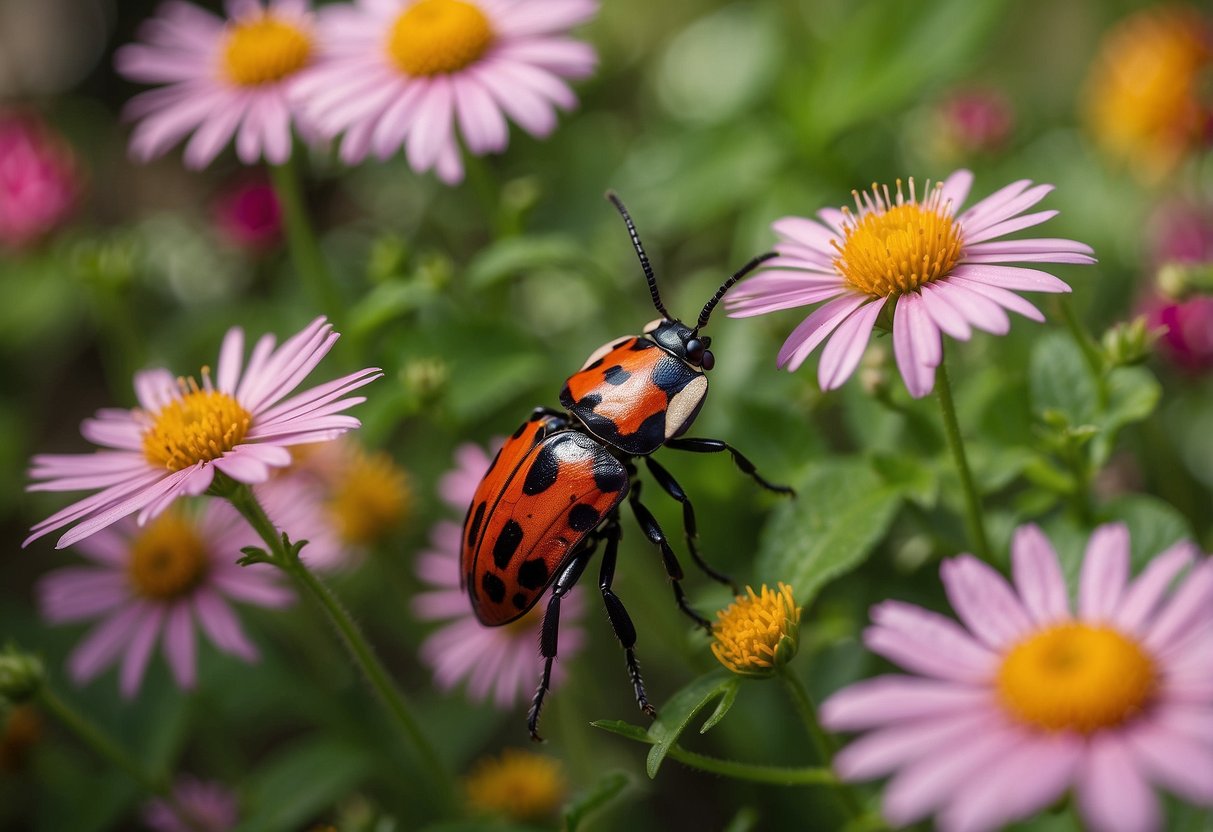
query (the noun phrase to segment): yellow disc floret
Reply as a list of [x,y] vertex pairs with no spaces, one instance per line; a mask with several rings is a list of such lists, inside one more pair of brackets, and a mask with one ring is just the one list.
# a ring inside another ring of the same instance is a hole
[[177,471],[193,466],[199,462],[217,459],[242,441],[250,426],[252,417],[231,395],[209,388],[201,389],[192,379],[179,381],[183,394],[152,415],[152,422],[143,435],[143,454],[152,465]]
[[228,79],[239,86],[255,86],[279,81],[306,66],[312,54],[313,44],[310,35],[296,26],[269,15],[264,15],[255,19],[231,25],[228,30],[222,54],[223,69]]
[[388,454],[382,452],[371,454],[359,448],[351,448],[350,458],[335,481],[329,507],[344,540],[350,544],[367,545],[374,543],[401,523],[408,513],[412,502],[412,494],[407,477]]
[[199,536],[193,524],[180,513],[170,509],[148,524],[132,542],[127,572],[132,588],[139,597],[156,600],[170,600],[184,596],[203,579],[210,564],[205,543]]
[[952,206],[942,201],[942,185],[929,189],[927,197],[920,203],[915,199],[914,182],[910,179],[910,200],[904,200],[901,182],[897,182],[896,198],[892,199],[887,188],[879,189],[874,184],[871,194],[855,194],[858,216],[845,209],[844,238],[842,242],[831,241],[839,256],[832,262],[852,287],[876,298],[913,291],[948,274],[961,258],[962,238],[959,225],[952,216]]
[[494,35],[487,16],[473,3],[462,0],[420,0],[402,13],[393,25],[388,44],[389,56],[405,74],[416,76],[431,76],[456,72],[478,60],[494,41]]
[[1132,718],[1146,707],[1156,686],[1157,674],[1153,661],[1137,642],[1113,628],[1077,623],[1055,626],[1032,635],[1013,647],[1004,657],[997,679],[998,697],[1009,713],[1020,722],[1049,731],[1071,731],[1087,733],[1119,725]]
[[777,591],[771,591],[764,584],[758,594],[747,586],[747,595],[737,597],[734,603],[717,613],[718,620],[713,629],[714,638],[711,648],[717,659],[727,668],[737,674],[751,676],[770,676],[795,655],[799,645],[799,626],[801,609],[795,605],[791,587],[779,582]]
[[488,758],[479,762],[464,782],[470,804],[482,813],[501,815],[517,821],[531,821],[540,820],[553,814],[561,804],[567,791],[567,784],[560,763],[551,757],[513,749],[506,749],[499,758]]

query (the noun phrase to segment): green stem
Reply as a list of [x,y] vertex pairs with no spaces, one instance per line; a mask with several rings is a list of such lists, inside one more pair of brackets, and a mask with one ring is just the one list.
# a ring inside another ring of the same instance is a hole
[[937,387],[947,441],[955,463],[961,483],[964,502],[966,527],[975,554],[987,562],[991,560],[991,551],[985,529],[980,499],[969,467],[956,413],[946,362],[941,360],[937,373]]
[[38,691],[38,700],[42,706],[99,756],[107,760],[123,771],[145,791],[167,798],[171,796],[167,776],[149,773],[114,740],[99,728],[57,696],[44,682]]
[[[817,716],[817,709],[810,695],[801,682],[788,667],[784,665],[779,674],[821,760],[828,770],[838,749],[837,741],[823,729]],[[858,820],[865,815],[860,799],[853,789],[835,778],[832,782],[835,788],[835,792],[847,815],[853,820]]]
[[288,161],[281,165],[269,166],[275,192],[282,206],[288,245],[292,261],[303,283],[311,302],[339,326],[344,323],[344,305],[325,260],[304,205],[301,183],[294,154]]
[[403,695],[351,616],[329,588],[315,577],[299,557],[299,544],[291,544],[278,531],[248,486],[229,483],[218,483],[213,490],[230,501],[264,541],[269,553],[269,561],[287,573],[304,592],[324,611],[346,648],[387,711],[421,760],[423,770],[438,788],[440,802],[449,807],[455,799],[455,784],[446,765],[420,727]]
[[1070,303],[1062,297],[1058,302],[1064,324],[1080,350],[1096,385],[1101,409],[1107,407],[1109,396],[1106,380],[1104,359],[1099,347],[1078,319]]

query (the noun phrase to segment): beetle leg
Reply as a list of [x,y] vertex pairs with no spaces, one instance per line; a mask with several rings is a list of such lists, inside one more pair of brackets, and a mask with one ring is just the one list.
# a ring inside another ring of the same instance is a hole
[[598,538],[592,535],[586,539],[555,580],[542,622],[540,636],[540,651],[545,660],[540,682],[533,697],[528,713],[528,729],[532,740],[538,742],[543,741],[537,731],[537,727],[545,696],[550,687],[552,666],[557,655],[560,606],[561,600],[572,588],[585,569],[597,546]]
[[774,484],[768,481],[759,474],[752,462],[743,455],[735,448],[722,440],[699,438],[680,437],[666,441],[666,446],[673,449],[699,453],[706,453],[729,452],[738,468],[765,489],[784,494],[795,495],[795,490],[788,486]]
[[651,457],[645,457],[646,465],[656,481],[666,493],[682,504],[685,539],[692,558],[698,567],[713,579],[732,588],[734,595],[740,594],[740,589],[732,578],[714,569],[703,559],[697,548],[696,541],[698,536],[696,520],[692,504],[685,492],[669,472]]
[[612,589],[621,530],[617,511],[614,511],[603,532],[606,543],[600,570],[600,588],[609,620],[617,637],[624,649],[628,669],[637,702],[642,711],[651,717],[656,717],[656,711],[648,700],[638,663],[635,657],[636,630],[622,602]]
[[650,511],[639,501],[640,481],[634,482],[628,498],[637,519],[647,538],[660,549],[667,574],[670,579],[677,604],[683,612],[710,633],[713,625],[693,609],[689,604],[681,584],[684,574],[665,534]]

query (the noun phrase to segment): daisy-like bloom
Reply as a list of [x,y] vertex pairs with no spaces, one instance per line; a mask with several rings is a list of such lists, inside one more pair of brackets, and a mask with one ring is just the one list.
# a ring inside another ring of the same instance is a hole
[[[412,601],[413,615],[424,621],[442,622],[442,626],[423,642],[420,653],[422,660],[432,669],[437,687],[446,691],[465,681],[468,698],[476,702],[491,700],[496,707],[507,710],[529,700],[540,677],[544,663],[538,648],[541,620],[547,603],[542,599],[526,614],[514,622],[500,627],[485,627],[475,618],[467,592],[460,587],[460,526],[452,522],[441,522],[432,530],[431,549],[420,553],[416,567],[417,574],[430,590],[417,594]],[[584,633],[580,624],[585,606],[577,588],[562,598],[560,621],[560,659],[567,659],[579,652],[584,643]],[[559,660],[552,669],[554,686],[565,677]]]
[[974,175],[960,169],[933,187],[928,183],[920,199],[912,179],[908,182],[908,199],[899,180],[895,193],[874,184],[870,193],[854,193],[856,209],[823,209],[816,220],[788,216],[772,224],[781,239],[775,248],[779,256],[767,262],[765,269],[742,283],[725,301],[732,317],[745,317],[824,302],[793,330],[778,354],[778,365],[795,371],[816,347],[827,340],[817,374],[823,391],[840,387],[857,368],[877,319],[891,317],[895,360],[911,396],[921,397],[930,392],[943,354],[941,332],[966,341],[974,328],[1005,335],[1010,326],[1007,309],[1041,322],[1043,315],[1015,291],[1069,292],[1071,287],[1050,273],[1006,263],[1060,263],[1087,264],[1095,262],[1090,247],[1077,241],[1055,238],[1002,240],[1005,235],[1043,223],[1058,212],[1050,210],[1024,214],[1050,192],[1053,186],[1018,180],[958,214],[969,193]]
[[67,491],[101,489],[97,492],[35,525],[25,544],[72,523],[77,524],[57,541],[57,549],[72,544],[135,512],[141,525],[183,495],[199,495],[210,486],[217,470],[243,483],[265,482],[272,469],[292,462],[288,446],[330,440],[360,425],[358,420],[341,412],[365,400],[347,394],[383,375],[377,368],[368,368],[286,398],[320,362],[339,337],[324,318],[319,318],[276,349],[273,335],[260,337],[243,372],[244,335],[240,327],[229,330],[222,343],[215,380],[204,366],[201,386],[193,379],[180,379],[163,369],[139,372],[133,382],[140,407],[130,410],[107,408],[82,424],[82,435],[105,449],[91,454],[36,455],[29,475],[37,481],[29,490]]
[[155,832],[229,832],[236,827],[240,818],[238,801],[235,794],[220,783],[184,776],[177,779],[172,788],[173,803],[162,799],[156,799],[148,803],[143,812],[143,819],[147,826]]
[[1074,611],[1057,556],[1041,530],[1031,525],[1018,528],[1012,543],[1013,587],[991,567],[967,554],[944,563],[940,569],[949,600],[963,623],[909,604],[889,600],[875,607],[864,640],[868,648],[918,675],[887,675],[860,682],[834,695],[821,706],[822,723],[833,730],[869,732],[837,755],[834,768],[847,781],[894,775],[884,793],[883,814],[897,828],[934,814],[941,830],[992,830],[1046,808],[1071,790],[1089,828],[1098,832],[1147,832],[1163,827],[1155,785],[1197,805],[1213,807],[1213,561],[1185,542],[1158,554],[1136,579],[1130,579],[1130,542],[1127,527],[1111,523],[1094,531],[1084,555]]
[[516,749],[505,749],[499,757],[480,759],[465,779],[464,785],[468,800],[473,809],[481,813],[502,816],[518,822],[539,821],[551,816],[559,809],[568,793],[568,782],[560,762],[552,757]]
[[1111,157],[1125,162],[1143,181],[1155,181],[1173,170],[1186,154],[1213,139],[1213,97],[1208,90],[1213,71],[1213,18],[1191,6],[1174,5],[1144,9],[1125,18],[1104,36],[1088,77],[1083,103],[1089,128],[1101,148]]
[[158,640],[178,686],[189,688],[196,683],[196,624],[217,648],[251,663],[259,657],[255,646],[248,640],[227,600],[267,607],[280,607],[290,603],[293,595],[277,583],[278,572],[264,563],[245,567],[236,565],[243,547],[257,545],[260,539],[230,505],[212,499],[197,513],[174,507],[141,528],[129,517],[77,544],[80,552],[94,562],[92,566],[62,568],[45,575],[36,586],[42,617],[53,624],[102,619],[68,657],[69,674],[78,683],[87,682],[121,659],[120,689],[127,698],[136,693]]
[[587,77],[597,63],[593,48],[566,35],[570,29],[591,19],[598,11],[598,0],[359,0],[353,4],[336,4],[320,11],[325,56],[315,72],[294,89],[302,110],[322,134],[333,136],[344,133],[339,154],[345,163],[356,164],[371,154],[385,160],[407,145],[407,161],[417,173],[435,169],[441,180],[452,185],[464,177],[456,126],[469,152],[479,155],[502,152],[508,144],[507,117],[535,137],[545,137],[555,129],[557,108],[571,110],[578,101],[565,80]]
[[466,512],[480,483],[488,469],[491,461],[491,453],[502,444],[502,440],[497,439],[490,443],[489,449],[470,442],[461,444],[455,451],[455,468],[441,476],[438,487],[439,494],[449,507],[460,513]]
[[769,677],[788,663],[798,650],[801,608],[795,605],[791,587],[779,582],[776,592],[763,585],[758,594],[750,587],[727,608],[716,613],[718,619],[713,629],[712,652],[725,667],[738,675],[756,677]]
[[1159,343],[1165,356],[1176,365],[1186,370],[1197,372],[1213,368],[1213,296],[1197,296],[1184,301],[1174,301],[1159,297],[1146,304],[1147,325],[1159,333]]
[[368,451],[351,439],[343,438],[333,442],[294,449],[295,462],[290,468],[256,487],[255,492],[277,528],[289,534],[293,540],[307,540],[309,544],[301,550],[301,557],[308,566],[323,571],[346,567],[360,559],[370,547],[383,540],[399,527],[409,513],[413,498],[407,475],[387,453]]
[[0,246],[16,249],[24,247],[42,238],[61,224],[73,210],[80,190],[80,178],[74,156],[66,143],[30,114],[0,114]]
[[130,145],[131,155],[142,163],[159,156],[192,132],[183,154],[187,168],[205,168],[235,136],[237,157],[247,165],[263,159],[274,164],[284,163],[291,155],[293,115],[288,94],[310,71],[317,49],[308,0],[271,0],[267,8],[260,0],[227,0],[228,21],[183,0],[171,0],[160,7],[155,17],[144,23],[139,33],[142,42],[121,47],[114,57],[118,72],[133,82],[165,85],[137,96],[128,103],[124,116],[137,122]]

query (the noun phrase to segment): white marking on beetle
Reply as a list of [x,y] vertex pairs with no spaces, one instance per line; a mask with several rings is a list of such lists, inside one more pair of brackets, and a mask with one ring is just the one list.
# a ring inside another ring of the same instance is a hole
[[665,427],[665,438],[669,439],[679,434],[688,426],[688,422],[693,416],[706,395],[708,384],[706,376],[701,372],[670,400],[667,409]]

